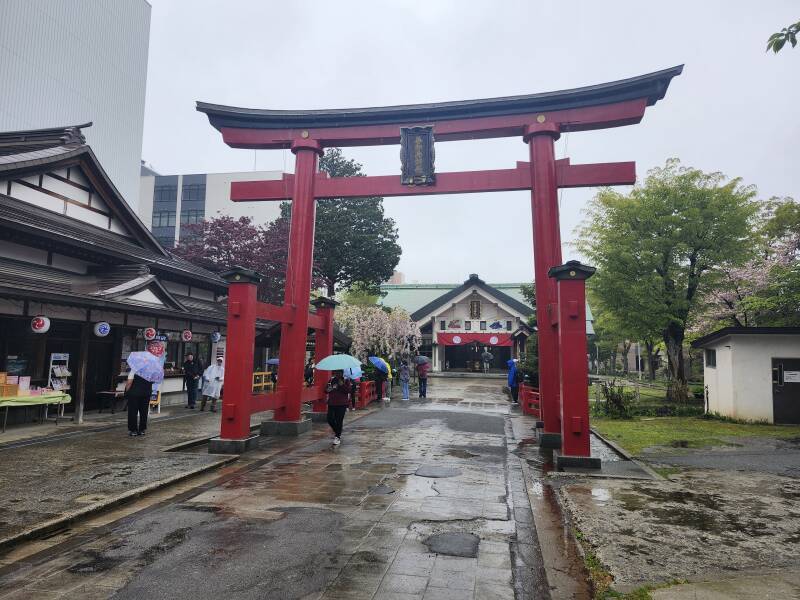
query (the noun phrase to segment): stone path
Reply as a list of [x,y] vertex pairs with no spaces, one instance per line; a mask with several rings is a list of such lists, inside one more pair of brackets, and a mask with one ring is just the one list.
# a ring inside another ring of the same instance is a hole
[[219,429],[219,414],[174,411],[171,415],[164,415],[151,419],[148,436],[129,438],[124,422],[110,421],[100,428],[93,426],[86,428],[71,426],[57,431],[52,437],[37,437],[26,440],[14,440],[0,447],[0,501],[0,543],[44,523],[81,511],[159,482],[223,464],[227,459],[206,454],[166,453],[164,448],[196,439],[215,435]]
[[117,520],[0,569],[0,598],[208,598],[343,599],[398,600],[550,598],[528,493],[521,466],[507,401],[495,381],[444,379],[432,382],[429,401],[393,402],[390,406],[346,424],[341,447],[332,447],[328,430],[320,424],[302,440],[275,440],[246,458],[249,465],[184,494]]

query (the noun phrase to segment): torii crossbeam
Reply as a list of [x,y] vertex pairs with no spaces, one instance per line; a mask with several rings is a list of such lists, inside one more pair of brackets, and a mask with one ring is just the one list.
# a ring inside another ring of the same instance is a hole
[[[587,386],[568,384],[587,379],[585,332],[576,336],[573,326],[559,328],[559,317],[583,323],[585,315],[574,299],[580,297],[585,272],[573,265],[548,273],[562,264],[557,188],[634,184],[636,165],[632,162],[571,165],[569,159],[555,160],[554,143],[562,133],[615,127],[639,123],[647,108],[663,98],[672,78],[680,74],[683,66],[623,80],[569,90],[511,97],[403,106],[303,111],[248,109],[197,102],[197,110],[206,114],[228,145],[238,148],[263,149],[291,149],[296,156],[295,174],[284,174],[280,181],[232,182],[231,199],[238,202],[292,200],[292,215],[284,306],[291,309],[292,319],[282,322],[279,389],[286,403],[274,414],[278,422],[298,422],[301,417],[302,387],[314,238],[315,199],[331,197],[402,196],[532,190],[534,269],[537,291],[541,417],[544,430],[542,444],[561,449],[567,456],[590,457]],[[426,185],[409,185],[405,163],[402,176],[330,178],[318,171],[318,159],[324,148],[397,144],[406,136],[418,144],[410,155],[414,163],[411,175]],[[520,162],[512,169],[433,174],[432,138],[438,142],[520,136],[529,146],[530,162]],[[559,286],[567,299],[569,306],[559,306]],[[223,404],[223,418],[246,418],[240,410],[227,417]],[[559,361],[559,355],[580,356],[581,360]],[[430,147],[410,135],[430,138]],[[574,286],[558,284],[575,276]],[[232,407],[239,399],[227,400]]]

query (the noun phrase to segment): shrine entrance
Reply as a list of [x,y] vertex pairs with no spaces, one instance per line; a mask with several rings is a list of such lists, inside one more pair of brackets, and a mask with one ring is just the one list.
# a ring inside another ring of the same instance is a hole
[[[323,387],[303,388],[303,370],[307,333],[310,325],[327,336],[324,319],[308,312],[313,256],[316,199],[329,197],[402,196],[530,190],[533,226],[534,278],[536,282],[540,385],[538,404],[525,404],[525,410],[540,417],[542,445],[557,449],[563,464],[597,465],[590,459],[588,409],[584,282],[595,270],[574,261],[562,264],[558,208],[558,188],[630,185],[635,183],[635,162],[571,164],[570,159],[555,160],[555,142],[562,133],[617,127],[639,123],[647,108],[663,98],[673,77],[681,73],[682,65],[633,78],[568,90],[511,97],[402,106],[321,110],[278,110],[248,109],[197,102],[197,110],[204,113],[230,147],[252,149],[290,149],[296,156],[295,174],[284,174],[280,181],[232,182],[231,199],[235,202],[292,200],[292,213],[285,294],[283,306],[257,305],[254,290],[259,275],[242,270],[230,272],[226,383],[220,439],[216,443],[218,450],[241,451],[250,437],[250,414],[269,407],[275,409],[274,423],[267,428],[272,432],[295,433],[308,429],[301,417],[302,401],[319,400]],[[496,138],[517,137],[529,145],[530,162],[518,162],[513,169],[435,173],[434,142]],[[376,146],[390,144],[401,144],[401,175],[331,178],[318,171],[318,158],[326,147]],[[251,390],[252,343],[243,334],[254,326],[256,315],[282,322],[278,391],[267,399]],[[318,345],[318,360],[331,351],[327,345]],[[332,313],[334,304],[330,301],[323,308]]]

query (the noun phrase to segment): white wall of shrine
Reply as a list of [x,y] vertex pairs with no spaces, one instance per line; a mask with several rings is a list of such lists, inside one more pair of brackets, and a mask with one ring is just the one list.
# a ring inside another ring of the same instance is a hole
[[[475,332],[505,332],[509,333],[517,329],[524,316],[494,299],[483,294],[476,286],[468,290],[447,307],[439,310],[434,316],[434,333],[439,332],[451,333],[468,331]],[[478,302],[479,316],[475,317],[471,310],[474,302]],[[500,327],[491,328],[493,323],[499,323]],[[441,321],[445,321],[445,328],[441,329]],[[485,329],[481,329],[481,323],[485,323]]]
[[20,201],[57,213],[111,232],[130,237],[130,233],[114,215],[108,205],[92,187],[79,166],[68,168],[58,169],[48,173],[39,174],[12,180],[0,180],[0,193]]

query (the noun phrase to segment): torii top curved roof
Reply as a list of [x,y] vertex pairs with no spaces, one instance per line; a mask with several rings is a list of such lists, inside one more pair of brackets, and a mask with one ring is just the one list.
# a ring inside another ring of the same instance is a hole
[[209,120],[216,129],[226,128],[271,129],[351,127],[514,115],[606,105],[645,98],[647,105],[652,105],[664,97],[671,79],[682,72],[683,64],[674,67],[626,79],[572,89],[505,97],[383,107],[301,110],[279,110],[244,108],[197,102],[197,110],[208,115]]

